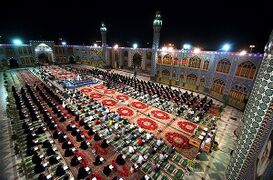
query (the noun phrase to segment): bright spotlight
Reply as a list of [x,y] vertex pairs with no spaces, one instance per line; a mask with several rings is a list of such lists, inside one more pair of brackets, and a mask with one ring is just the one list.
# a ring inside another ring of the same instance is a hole
[[23,42],[19,39],[16,39],[12,40],[13,44],[17,46],[19,46],[23,44]]
[[64,41],[60,44],[65,45],[66,45],[68,44]]
[[119,45],[118,47],[118,44],[115,44],[114,47],[114,49],[118,49]]
[[247,51],[246,50],[242,50],[239,54],[241,56],[243,56],[247,54]]
[[196,53],[200,53],[201,49],[199,48],[195,48],[193,52]]
[[168,51],[173,51],[175,49],[172,47],[168,47]]
[[162,51],[167,51],[167,47],[165,46],[163,46],[162,49]]
[[138,44],[136,43],[135,44],[134,42],[133,47],[135,50],[138,46]]
[[225,51],[229,51],[231,49],[231,45],[229,44],[225,44],[223,45],[221,50]]
[[191,49],[191,45],[189,44],[184,44],[183,47],[184,50],[190,50]]
[[98,47],[99,46],[95,43],[94,42],[94,47]]

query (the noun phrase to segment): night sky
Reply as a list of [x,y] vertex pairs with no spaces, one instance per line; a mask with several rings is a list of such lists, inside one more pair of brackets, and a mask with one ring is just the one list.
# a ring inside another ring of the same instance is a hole
[[228,42],[232,44],[232,51],[238,51],[242,49],[247,49],[250,44],[256,44],[255,52],[263,52],[264,45],[267,41],[273,26],[273,11],[269,2],[259,0],[255,3],[250,0],[245,2],[220,0],[214,2],[210,0],[197,1],[191,0],[186,1],[182,0],[178,1],[136,1],[120,1],[116,0],[108,1],[104,1],[90,0],[86,2],[75,1],[71,2],[67,0],[61,3],[56,4],[57,0],[53,1],[45,1],[23,2],[17,3],[10,1],[4,5],[1,2],[0,21],[0,29],[1,43],[9,43],[12,38],[17,37],[21,38],[26,42],[29,40],[53,40],[59,44],[58,38],[62,38],[69,44],[89,45],[97,40],[101,39],[99,28],[101,21],[104,21],[108,30],[107,35],[108,45],[113,46],[116,42],[121,46],[132,46],[133,43],[138,43],[140,47],[151,47],[153,31],[152,24],[156,10],[160,10],[162,15],[163,23],[160,42],[161,46],[165,43],[174,43],[176,47],[180,49],[184,43],[189,43],[194,46],[198,46],[205,50],[219,50],[224,42]]

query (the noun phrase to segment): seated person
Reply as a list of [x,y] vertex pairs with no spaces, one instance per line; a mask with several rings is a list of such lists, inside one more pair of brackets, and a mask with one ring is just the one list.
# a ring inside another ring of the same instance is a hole
[[142,154],[140,154],[138,158],[137,162],[139,165],[143,164],[146,160]]
[[98,155],[95,157],[95,161],[92,163],[96,166],[97,166],[101,164],[102,164],[102,163],[104,159]]
[[167,154],[170,155],[174,153],[175,151],[175,146],[174,145],[170,145],[172,146],[168,147]]
[[152,134],[148,132],[147,134],[146,132],[146,140],[148,140],[152,139]]
[[119,154],[116,159],[116,163],[119,165],[123,165],[127,162],[125,160],[125,156],[124,156],[121,154]]
[[133,154],[135,151],[135,149],[131,144],[128,148],[128,152],[131,154]]
[[103,148],[105,148],[109,147],[108,141],[105,139],[104,139],[101,144],[102,149]]
[[77,179],[84,179],[91,173],[91,169],[88,167],[80,167],[78,171],[78,175]]
[[100,141],[101,139],[101,138],[98,133],[95,133],[94,138],[95,141]]
[[137,145],[142,146],[143,145],[145,141],[144,140],[143,141],[141,137],[137,139]]
[[163,145],[164,143],[163,139],[161,138],[156,141],[156,146],[159,147]]
[[108,177],[113,170],[114,167],[112,165],[108,165],[104,167],[103,172],[107,177]]

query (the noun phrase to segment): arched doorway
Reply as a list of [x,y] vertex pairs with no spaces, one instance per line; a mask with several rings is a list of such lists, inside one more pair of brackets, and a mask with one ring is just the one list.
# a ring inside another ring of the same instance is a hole
[[35,56],[39,64],[49,64],[54,63],[53,52],[52,48],[46,44],[44,43],[40,43],[37,47],[36,45],[35,52]]
[[44,53],[42,53],[38,55],[38,60],[39,64],[49,64],[50,62],[48,56]]
[[76,62],[74,56],[70,56],[69,59],[69,63],[71,64],[75,64]]
[[14,58],[10,58],[9,61],[9,65],[10,69],[17,68],[19,68],[19,65],[16,59]]
[[133,56],[133,67],[136,68],[140,68],[141,66],[142,57],[141,56],[139,53],[135,53]]
[[224,95],[224,91],[226,83],[221,79],[217,79],[213,81],[211,88],[210,92],[211,90],[211,93],[210,94],[218,99],[222,99]]

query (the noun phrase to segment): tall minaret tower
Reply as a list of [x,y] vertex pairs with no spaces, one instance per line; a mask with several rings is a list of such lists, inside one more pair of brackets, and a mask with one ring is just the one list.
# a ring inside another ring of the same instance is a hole
[[[257,74],[250,97],[248,101],[242,118],[242,122],[244,122],[239,138],[238,138],[236,147],[233,153],[228,167],[226,171],[226,178],[231,180],[244,179],[256,179],[254,174],[256,171],[256,161],[257,157],[269,136],[271,131],[273,130],[273,67],[273,30],[265,47],[264,56]],[[264,158],[267,159],[268,157]]]
[[160,36],[160,32],[162,25],[161,15],[159,11],[157,11],[156,14],[156,16],[153,22],[153,27],[154,31],[153,36],[152,54],[151,69],[151,80],[155,80],[155,78],[157,71],[156,64],[157,56],[157,52],[159,45]]
[[107,43],[106,39],[107,29],[103,21],[101,24],[100,30],[102,38],[102,50],[103,60],[105,61],[106,65],[110,65],[110,63],[108,59],[107,60],[106,51]]

